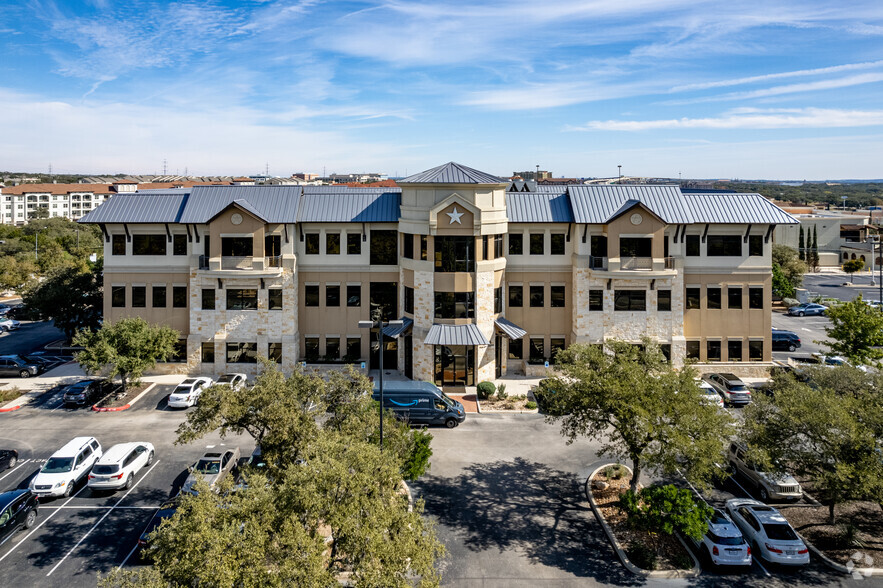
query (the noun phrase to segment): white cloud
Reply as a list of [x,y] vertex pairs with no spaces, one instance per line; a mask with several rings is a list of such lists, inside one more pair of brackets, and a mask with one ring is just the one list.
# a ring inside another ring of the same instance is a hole
[[809,82],[776,86],[768,88],[742,92],[734,92],[713,96],[700,97],[689,99],[667,101],[663,104],[672,105],[681,105],[738,100],[747,100],[780,96],[792,94],[823,91],[873,83],[883,81],[883,72],[879,73],[867,73],[839,78],[820,80]]
[[687,84],[673,87],[669,90],[673,93],[691,91],[750,84],[785,78],[811,76],[857,70],[883,67],[883,60],[870,62],[847,64],[835,66],[775,73],[724,80]]

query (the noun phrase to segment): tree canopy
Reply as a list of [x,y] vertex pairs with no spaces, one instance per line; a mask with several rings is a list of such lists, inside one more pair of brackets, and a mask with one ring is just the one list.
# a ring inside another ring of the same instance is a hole
[[[784,284],[781,283],[776,294],[780,296],[793,296],[794,288],[800,288],[803,282],[803,277],[808,268],[806,264],[798,258],[798,252],[792,248],[781,244],[774,244],[772,248],[773,286],[774,291],[777,290],[776,283],[776,276],[778,272],[786,279],[791,288],[783,288]],[[791,290],[787,293],[785,290]]]
[[829,349],[830,354],[840,355],[857,364],[873,364],[883,358],[883,325],[883,312],[879,309],[866,304],[860,295],[854,300],[828,308],[825,312],[832,326],[824,327],[829,340],[818,342]]
[[860,259],[853,259],[843,263],[842,268],[844,272],[850,275],[852,281],[854,281],[854,274],[861,271],[864,267],[864,261]]
[[103,283],[102,270],[103,262],[100,260],[94,264],[83,261],[51,270],[42,281],[33,283],[22,294],[24,304],[42,319],[52,319],[57,327],[63,330],[68,338],[72,338],[75,332],[82,329],[93,330],[100,326],[103,308],[102,287]]

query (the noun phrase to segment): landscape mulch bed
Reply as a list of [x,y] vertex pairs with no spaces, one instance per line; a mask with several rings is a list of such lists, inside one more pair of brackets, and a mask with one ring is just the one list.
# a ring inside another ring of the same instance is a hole
[[122,386],[116,382],[112,384],[108,384],[106,389],[107,395],[102,394],[103,399],[96,404],[100,408],[115,408],[124,406],[128,404],[133,400],[151,384],[149,383],[143,383],[137,386],[128,385],[125,395],[122,392]]
[[501,400],[495,397],[479,401],[483,410],[491,410],[532,411],[537,408],[530,409],[526,408],[526,404],[529,400],[527,396],[522,395],[518,396],[510,396],[505,399]]
[[[862,554],[862,562],[856,565],[863,567],[883,568],[883,510],[880,505],[872,502],[851,502],[835,507],[836,523],[832,525],[828,524],[828,507],[786,506],[777,507],[782,514],[803,537],[836,563],[846,565],[855,552]],[[844,534],[850,524],[854,526],[854,535],[852,544],[848,544]],[[873,566],[868,566],[864,560],[865,555],[873,559]]]
[[[682,544],[674,536],[664,535],[653,535],[645,531],[631,529],[628,525],[626,515],[618,506],[619,498],[629,487],[629,476],[624,476],[619,479],[607,478],[601,470],[590,482],[592,494],[600,512],[611,529],[614,535],[628,555],[633,564],[635,563],[630,554],[630,546],[634,544],[642,544],[651,549],[655,549],[657,556],[657,570],[668,570],[689,569],[693,567],[692,560]],[[607,489],[601,490],[594,488],[593,481],[602,481],[611,484]]]

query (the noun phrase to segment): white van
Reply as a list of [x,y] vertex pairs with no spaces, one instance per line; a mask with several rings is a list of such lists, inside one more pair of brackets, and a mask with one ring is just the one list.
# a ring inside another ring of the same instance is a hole
[[49,496],[54,497],[71,495],[76,484],[88,474],[92,467],[102,455],[102,450],[98,441],[93,437],[78,437],[73,439],[51,456],[44,465],[40,471],[30,482],[30,489],[39,497]]

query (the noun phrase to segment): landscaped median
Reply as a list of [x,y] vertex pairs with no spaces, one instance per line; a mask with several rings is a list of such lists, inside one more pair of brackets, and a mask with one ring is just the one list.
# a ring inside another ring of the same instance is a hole
[[492,382],[486,381],[478,384],[477,389],[476,400],[479,412],[502,412],[525,413],[537,413],[537,404],[527,394],[518,394],[510,395],[506,390],[506,384],[502,383],[497,386]]
[[22,404],[18,402],[12,402],[18,400],[23,394],[19,388],[15,387],[0,389],[0,409],[0,413],[15,411],[21,408]]
[[129,386],[124,394],[113,390],[101,400],[91,407],[94,412],[117,412],[127,410],[157,385],[154,381],[154,383],[143,382],[137,386]]

